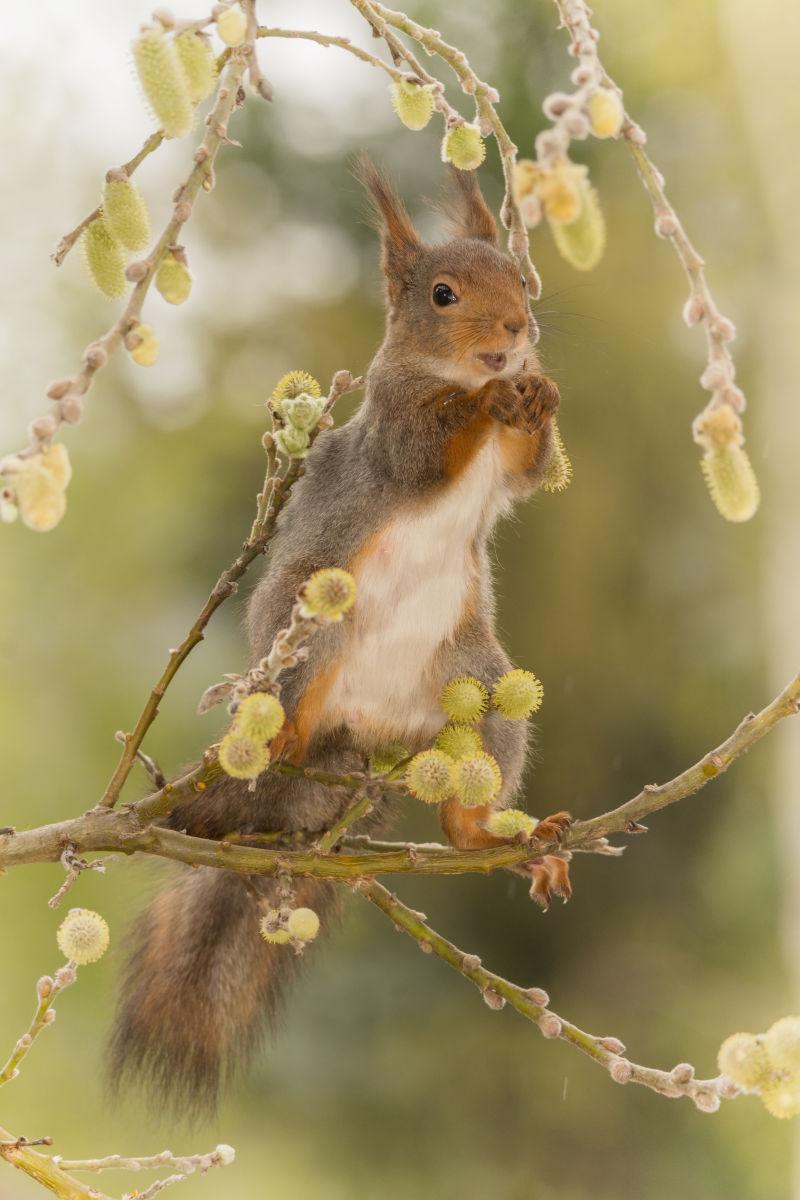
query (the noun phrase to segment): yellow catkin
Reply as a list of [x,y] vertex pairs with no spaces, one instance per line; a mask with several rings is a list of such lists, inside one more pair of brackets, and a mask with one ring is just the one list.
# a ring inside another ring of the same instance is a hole
[[109,179],[104,186],[102,204],[103,214],[110,230],[120,243],[129,251],[140,251],[147,247],[151,238],[151,229],[147,206],[139,189],[129,179]]
[[216,17],[217,32],[221,40],[227,45],[233,47],[240,45],[244,41],[247,27],[246,17],[238,5],[234,5]]
[[512,189],[514,198],[518,203],[533,193],[542,175],[542,169],[534,160],[523,158],[516,161],[513,168],[512,179]]
[[192,286],[192,276],[184,262],[172,253],[167,253],[162,260],[156,273],[155,286],[163,298],[168,302],[175,305],[181,304],[189,297]]
[[311,576],[302,589],[302,597],[304,608],[309,615],[320,617],[327,621],[338,622],[352,608],[356,598],[356,582],[351,574],[339,568],[327,568],[316,572]]
[[216,60],[207,38],[201,33],[187,31],[175,37],[174,44],[177,55],[183,69],[190,98],[193,104],[197,104],[207,97],[214,88],[218,74]]
[[116,299],[123,295],[127,286],[125,275],[126,259],[124,251],[120,243],[111,231],[105,219],[101,216],[92,221],[86,228],[82,236],[82,243],[87,270],[97,289],[108,299]]
[[620,132],[624,118],[624,109],[621,97],[617,91],[605,88],[599,88],[590,98],[587,105],[587,110],[592,132],[597,138],[605,138],[614,137]]
[[57,941],[59,948],[66,958],[80,965],[86,965],[101,959],[109,944],[110,937],[108,924],[100,914],[88,909],[76,908],[71,909],[57,931]]
[[596,191],[585,178],[579,185],[582,203],[580,212],[576,219],[566,224],[550,220],[550,225],[556,246],[563,258],[577,270],[587,271],[593,269],[601,259],[605,245],[605,222]]
[[501,837],[513,838],[521,834],[528,836],[534,831],[537,824],[537,819],[522,810],[514,809],[506,809],[492,812],[487,819],[485,824],[488,831],[496,836]]
[[573,472],[572,464],[566,451],[560,430],[555,419],[551,419],[551,428],[553,440],[553,452],[551,460],[546,470],[542,483],[543,490],[549,493],[554,493],[562,491],[571,483]]
[[37,532],[49,532],[60,522],[66,512],[66,497],[64,489],[42,463],[40,455],[30,460],[20,472],[14,476],[14,490],[20,518],[27,528]]
[[434,109],[433,97],[429,89],[413,82],[404,80],[393,82],[390,87],[391,100],[395,112],[403,124],[412,131],[419,131],[426,127],[432,116]]
[[513,669],[499,678],[494,685],[492,698],[494,706],[507,720],[518,720],[525,719],[540,708],[543,698],[543,687],[540,681],[532,672],[522,669]]
[[285,722],[285,712],[279,700],[270,693],[254,692],[241,701],[236,712],[235,723],[237,730],[246,736],[258,741],[271,741],[277,734]]
[[405,773],[405,782],[410,792],[418,799],[426,803],[437,803],[447,798],[453,791],[454,780],[453,776],[454,762],[448,755],[439,750],[427,750],[416,755],[409,764]]
[[721,1072],[739,1086],[745,1088],[761,1088],[771,1079],[772,1070],[767,1051],[763,1038],[749,1033],[740,1032],[730,1035],[722,1044],[718,1053],[718,1065]]
[[586,178],[586,168],[565,159],[557,164],[550,170],[542,172],[535,187],[535,191],[543,206],[545,214],[552,225],[570,224],[580,216],[583,205],[583,188]]
[[137,72],[144,94],[166,136],[175,138],[184,136],[190,132],[194,118],[194,111],[186,76],[173,40],[166,35],[160,25],[144,28],[133,44],[133,54]]
[[453,127],[446,133],[442,143],[441,155],[443,162],[449,162],[460,170],[473,170],[480,166],[484,160],[486,155],[485,144],[477,125],[465,123]]
[[751,519],[759,507],[760,489],[748,455],[742,447],[733,443],[723,449],[706,451],[701,461],[701,468],[713,502],[722,516],[729,521],[739,523]]
[[502,775],[499,765],[493,756],[484,751],[455,762],[453,773],[456,794],[463,807],[475,807],[490,804],[499,794],[502,784]]
[[129,350],[132,360],[138,365],[146,367],[154,365],[158,358],[159,350],[158,338],[150,325],[139,323],[132,334],[137,343]]
[[295,370],[289,372],[280,378],[273,391],[271,400],[277,402],[287,399],[292,399],[304,394],[317,398],[321,396],[321,388],[319,382],[307,372],[302,370]]

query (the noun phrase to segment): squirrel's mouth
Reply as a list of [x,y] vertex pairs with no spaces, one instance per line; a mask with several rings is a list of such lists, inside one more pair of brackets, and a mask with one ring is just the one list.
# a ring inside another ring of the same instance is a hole
[[505,369],[507,362],[507,355],[503,352],[486,352],[477,354],[477,357],[490,371],[498,373]]

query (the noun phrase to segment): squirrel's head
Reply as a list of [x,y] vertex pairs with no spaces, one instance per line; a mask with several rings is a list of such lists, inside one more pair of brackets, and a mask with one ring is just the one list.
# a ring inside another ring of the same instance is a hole
[[433,373],[472,389],[494,376],[514,375],[533,354],[530,340],[531,318],[526,282],[514,262],[499,250],[497,225],[483,197],[474,171],[450,170],[452,185],[444,206],[454,237],[436,246],[424,243],[390,183],[369,158],[361,157],[357,174],[369,193],[374,220],[380,232],[382,247],[381,265],[385,280],[389,321],[389,342],[402,346],[403,351]]

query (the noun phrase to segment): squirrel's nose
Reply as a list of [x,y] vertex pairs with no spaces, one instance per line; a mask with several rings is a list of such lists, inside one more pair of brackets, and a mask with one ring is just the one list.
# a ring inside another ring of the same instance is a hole
[[508,321],[504,323],[505,329],[515,337],[524,327],[523,322],[519,321]]

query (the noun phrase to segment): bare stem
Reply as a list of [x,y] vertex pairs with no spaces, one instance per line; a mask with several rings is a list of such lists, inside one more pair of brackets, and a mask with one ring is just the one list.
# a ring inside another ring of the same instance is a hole
[[408,907],[375,880],[362,880],[354,888],[388,916],[397,927],[413,938],[424,952],[434,954],[477,986],[489,1007],[497,1010],[507,1003],[522,1016],[538,1026],[544,1037],[564,1039],[606,1069],[617,1083],[638,1083],[671,1098],[687,1096],[703,1111],[716,1111],[721,1098],[738,1094],[723,1077],[695,1081],[693,1068],[684,1063],[669,1072],[632,1063],[623,1057],[625,1048],[618,1039],[588,1034],[548,1009],[549,998],[540,988],[525,989],[485,969],[477,956],[462,951],[430,927],[423,915]]

